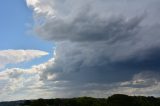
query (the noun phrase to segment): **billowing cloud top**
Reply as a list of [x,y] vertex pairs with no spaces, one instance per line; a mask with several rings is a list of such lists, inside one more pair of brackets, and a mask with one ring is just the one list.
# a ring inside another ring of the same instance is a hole
[[26,0],[26,2],[28,6],[33,8],[34,12],[37,14],[45,15],[49,17],[52,17],[54,15],[54,11],[52,7],[53,6],[53,2],[50,0]]

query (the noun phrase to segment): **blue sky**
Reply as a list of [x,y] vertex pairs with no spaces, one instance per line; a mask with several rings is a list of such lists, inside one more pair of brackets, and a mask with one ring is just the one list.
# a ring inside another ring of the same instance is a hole
[[[0,14],[1,12],[0,21],[0,38],[1,36],[0,42],[1,42],[0,46],[0,50],[15,49],[29,49],[42,50],[50,53],[50,55],[43,58],[38,59],[34,59],[36,60],[29,63],[27,62],[24,63],[26,64],[19,64],[18,66],[27,68],[31,66],[33,65],[31,64],[38,64],[45,61],[51,57],[53,52],[53,46],[51,42],[47,42],[32,34],[31,30],[33,25],[32,10],[27,7],[25,0],[3,0],[0,4]],[[7,65],[10,67],[16,67],[15,63],[14,65]]]

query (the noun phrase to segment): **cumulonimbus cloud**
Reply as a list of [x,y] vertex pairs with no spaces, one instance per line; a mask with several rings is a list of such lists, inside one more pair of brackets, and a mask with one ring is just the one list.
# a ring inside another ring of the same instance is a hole
[[[160,91],[158,89],[160,80],[154,75],[149,77],[142,77],[143,71],[151,70],[151,73],[157,73],[160,69],[159,63],[160,57],[159,53],[160,49],[160,28],[159,21],[154,17],[159,17],[157,10],[157,4],[159,4],[158,0],[137,0],[133,1],[129,0],[98,0],[86,0],[85,2],[80,0],[66,0],[62,1],[58,0],[27,0],[28,6],[32,8],[36,17],[34,17],[37,22],[42,16],[43,24],[36,24],[33,30],[35,31],[38,36],[44,39],[52,41],[56,44],[56,55],[54,56],[54,60],[49,62],[51,64],[41,65],[46,68],[32,68],[35,70],[41,70],[38,72],[33,70],[36,80],[31,77],[29,81],[26,85],[31,85],[29,89],[43,91],[40,93],[45,93],[49,96],[66,97],[70,97],[83,95],[88,96],[94,96],[101,95],[98,97],[104,97],[113,93],[142,94],[155,94]],[[23,74],[27,71],[16,71],[11,71],[12,69],[8,72],[7,76],[17,77],[21,76],[20,80],[15,80],[15,84],[23,79]],[[32,86],[34,79],[38,86]],[[19,88],[25,88],[25,84],[23,87],[16,86]],[[148,15],[143,15],[145,11]],[[35,94],[37,97],[42,95]],[[19,90],[23,92],[23,89]]]

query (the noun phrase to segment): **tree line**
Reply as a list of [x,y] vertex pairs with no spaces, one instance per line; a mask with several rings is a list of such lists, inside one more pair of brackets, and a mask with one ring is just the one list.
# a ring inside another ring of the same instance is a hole
[[156,98],[151,96],[147,97],[143,96],[131,96],[120,94],[116,94],[106,98],[100,98],[82,97],[77,98],[63,99],[47,99],[29,100],[16,101],[10,102],[2,102],[1,101],[0,106],[160,106],[160,98]]
[[113,95],[107,98],[98,98],[84,97],[68,99],[44,99],[32,100],[28,100],[24,102],[24,103],[20,105],[23,106],[160,106],[160,98],[156,98],[151,96],[152,97],[136,96],[131,96],[120,94],[117,94]]

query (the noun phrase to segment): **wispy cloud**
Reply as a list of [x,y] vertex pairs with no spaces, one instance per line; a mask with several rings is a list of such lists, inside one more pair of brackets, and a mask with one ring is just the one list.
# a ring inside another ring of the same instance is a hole
[[33,59],[38,58],[43,56],[48,55],[48,53],[44,51],[36,50],[1,50],[0,53],[0,68],[4,68],[6,65],[11,64],[15,64],[24,62],[29,61]]

